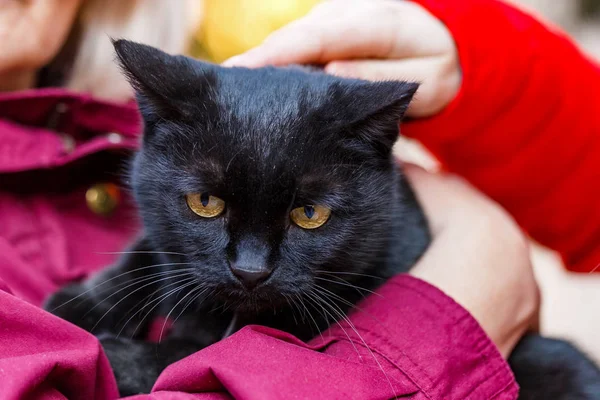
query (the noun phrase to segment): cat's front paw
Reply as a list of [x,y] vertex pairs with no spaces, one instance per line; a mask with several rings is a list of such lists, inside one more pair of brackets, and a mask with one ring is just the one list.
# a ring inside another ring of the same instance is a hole
[[116,379],[119,391],[121,396],[128,396],[143,393],[149,393],[152,388],[162,369],[162,364],[158,359],[153,349],[155,345],[151,343],[103,335],[99,337],[100,342],[109,361]]

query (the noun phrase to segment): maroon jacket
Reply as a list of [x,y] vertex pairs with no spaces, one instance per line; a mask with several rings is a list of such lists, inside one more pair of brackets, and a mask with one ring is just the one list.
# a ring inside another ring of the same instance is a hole
[[[140,124],[137,111],[133,105],[121,106],[95,101],[88,97],[54,89],[8,94],[0,96],[0,298],[0,384],[3,399],[114,399],[117,393],[113,375],[96,339],[90,334],[38,308],[45,296],[67,282],[81,278],[111,263],[139,229],[131,199],[123,192],[118,193],[108,184],[116,183],[124,160],[136,146]],[[246,399],[293,398],[390,398],[396,395],[419,399],[515,399],[517,388],[510,370],[493,344],[471,316],[452,300],[433,287],[410,276],[398,276],[379,290],[380,296],[372,296],[361,305],[362,311],[351,316],[352,326],[335,327],[307,345],[285,333],[261,327],[248,327],[234,335],[169,367],[160,377],[150,398],[161,399],[241,398]],[[99,201],[98,194],[107,195],[114,203]]]

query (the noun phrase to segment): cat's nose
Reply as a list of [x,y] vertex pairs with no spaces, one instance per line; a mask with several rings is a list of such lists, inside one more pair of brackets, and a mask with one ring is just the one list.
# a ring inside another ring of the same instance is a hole
[[252,289],[261,283],[267,280],[271,274],[272,270],[266,267],[252,267],[244,265],[240,265],[230,261],[230,268],[232,272],[241,283],[248,289]]

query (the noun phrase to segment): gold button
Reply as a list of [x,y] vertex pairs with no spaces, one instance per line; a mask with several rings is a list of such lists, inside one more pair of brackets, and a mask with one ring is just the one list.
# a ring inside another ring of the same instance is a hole
[[123,137],[121,134],[114,132],[112,132],[107,135],[107,140],[112,144],[119,144],[123,141]]
[[110,183],[103,183],[101,184],[97,184],[88,189],[86,193],[86,201],[89,209],[96,214],[104,216],[107,216],[111,214],[119,204],[120,196],[120,191],[117,185]]

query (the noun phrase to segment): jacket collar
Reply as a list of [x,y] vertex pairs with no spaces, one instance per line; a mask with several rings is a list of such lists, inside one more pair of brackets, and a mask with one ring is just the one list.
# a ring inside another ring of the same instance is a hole
[[88,94],[77,93],[61,88],[45,88],[24,91],[0,93],[0,118],[22,125],[59,131],[58,132],[83,130],[90,132],[116,132],[127,137],[136,137],[140,135],[141,129],[141,120],[136,103],[132,101],[122,104],[95,99]]
[[93,153],[111,149],[132,150],[138,148],[141,129],[141,119],[135,102],[120,104],[94,99],[90,95],[71,92],[63,89],[50,88],[8,93],[0,93],[0,174],[58,167]]

